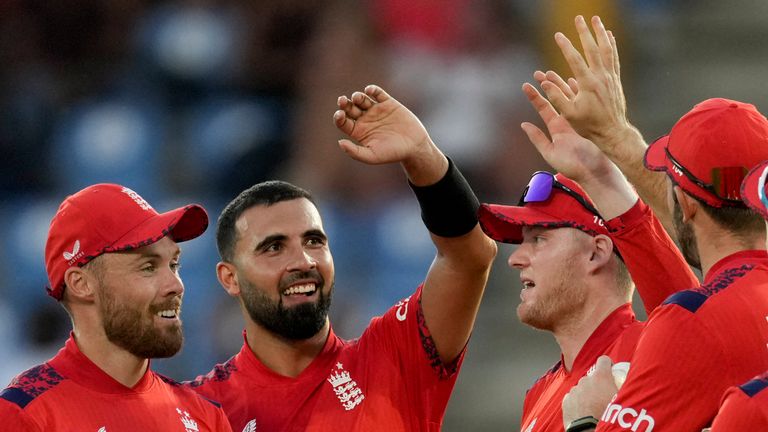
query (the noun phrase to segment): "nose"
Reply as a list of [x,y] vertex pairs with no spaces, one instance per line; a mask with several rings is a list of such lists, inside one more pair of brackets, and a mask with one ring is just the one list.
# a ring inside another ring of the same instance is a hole
[[317,262],[315,258],[305,249],[301,248],[297,252],[293,254],[288,264],[287,269],[289,271],[307,271],[316,268]]
[[509,267],[517,269],[522,269],[528,265],[528,259],[527,248],[524,243],[517,246],[515,250],[510,254],[507,261]]
[[167,279],[164,285],[164,291],[166,296],[179,296],[183,294],[185,290],[180,274],[169,269],[167,273]]

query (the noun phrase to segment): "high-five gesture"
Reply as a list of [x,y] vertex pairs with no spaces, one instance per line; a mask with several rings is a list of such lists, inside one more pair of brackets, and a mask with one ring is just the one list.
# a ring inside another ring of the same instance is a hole
[[[380,164],[402,162],[411,180],[416,185],[430,184],[440,179],[448,167],[447,161],[431,140],[424,126],[412,112],[378,86],[370,85],[361,92],[354,92],[351,97],[340,96],[337,101],[339,109],[333,114],[335,125],[355,142],[345,139],[339,141],[340,147],[353,159],[369,164]],[[440,159],[432,171],[422,172],[427,167],[431,167],[436,159]]]
[[[637,199],[637,195],[618,169],[592,142],[578,134],[564,117],[560,115],[544,97],[531,84],[525,83],[522,88],[529,101],[544,122],[551,139],[534,124],[525,122],[521,126],[527,136],[550,166],[580,184],[594,201],[604,218],[611,219],[622,214],[634,205]],[[562,83],[566,92],[571,88]]]
[[553,71],[535,73],[534,77],[556,110],[565,117],[579,134],[593,142],[609,159],[615,163],[637,190],[639,194],[653,209],[670,234],[674,235],[671,229],[671,213],[666,201],[666,181],[663,174],[646,170],[643,164],[643,158],[647,146],[641,134],[627,119],[626,102],[620,77],[620,65],[616,41],[612,33],[606,29],[599,17],[592,17],[591,24],[594,36],[583,16],[576,16],[575,23],[584,55],[582,56],[567,37],[559,32],[555,34],[555,39],[575,78],[565,81]]

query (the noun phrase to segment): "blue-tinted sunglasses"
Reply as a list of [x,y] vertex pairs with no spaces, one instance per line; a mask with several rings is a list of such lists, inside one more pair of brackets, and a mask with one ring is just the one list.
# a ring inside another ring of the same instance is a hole
[[768,210],[768,197],[766,197],[765,187],[766,179],[768,175],[768,167],[766,167],[759,178],[758,185],[758,195],[763,206]]

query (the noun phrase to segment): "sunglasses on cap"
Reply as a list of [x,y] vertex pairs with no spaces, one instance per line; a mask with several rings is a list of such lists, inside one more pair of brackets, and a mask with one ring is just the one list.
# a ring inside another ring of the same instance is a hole
[[[594,215],[597,221],[602,225],[604,220],[596,208],[592,205],[580,194],[557,180],[554,174],[544,171],[538,171],[533,174],[520,199],[518,206],[522,206],[526,203],[539,202],[544,202],[548,200],[552,193],[553,189],[558,189],[564,192],[573,198],[587,210]],[[623,258],[614,243],[613,250],[622,262]]]
[[603,219],[597,209],[584,199],[582,195],[556,180],[554,174],[544,171],[538,171],[533,174],[520,199],[517,206],[522,206],[526,203],[537,202],[544,202],[549,199],[554,188],[561,190],[569,195],[576,200],[585,208],[600,219]]
[[684,175],[689,180],[701,188],[713,194],[720,199],[735,204],[743,204],[741,197],[740,190],[741,184],[748,171],[745,167],[716,167],[711,169],[712,184],[705,183],[699,179],[684,167],[672,156],[667,148],[664,148],[668,160],[671,162],[676,173]]

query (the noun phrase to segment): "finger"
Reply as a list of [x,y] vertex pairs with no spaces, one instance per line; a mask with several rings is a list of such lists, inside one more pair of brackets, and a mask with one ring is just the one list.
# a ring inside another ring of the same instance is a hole
[[577,80],[581,80],[589,74],[589,69],[581,54],[576,49],[568,38],[562,33],[559,32],[555,34],[555,40],[559,47],[566,61]]
[[545,160],[548,160],[548,156],[553,150],[553,143],[540,128],[528,122],[524,122],[520,124],[523,131],[524,131],[530,141]]
[[370,148],[363,146],[358,145],[351,141],[344,139],[338,140],[338,144],[343,151],[353,159],[358,161],[367,162],[371,160],[374,155]]
[[612,375],[611,368],[613,363],[609,356],[601,355],[597,360],[595,367],[595,374],[607,374]]
[[545,123],[548,123],[559,116],[559,115],[552,105],[542,96],[534,86],[526,82],[521,88],[531,104]]
[[613,55],[613,69],[618,78],[620,76],[620,65],[618,52],[616,40],[612,32],[608,30],[608,34],[610,38]]
[[368,110],[374,105],[375,101],[368,96],[362,92],[354,92],[351,98],[352,102],[358,107],[363,110]]
[[383,102],[388,100],[392,97],[386,93],[383,89],[376,85],[367,85],[364,91],[366,95],[370,97],[373,101],[378,102]]
[[546,80],[546,74],[543,72],[539,70],[538,70],[534,72],[533,77],[538,83],[540,83]]
[[602,58],[600,54],[599,48],[583,16],[578,15],[575,20],[576,29],[588,64],[591,68],[602,68],[603,64]]
[[545,81],[541,83],[541,87],[544,92],[546,97],[558,113],[564,113],[568,109],[569,105],[569,100],[563,93],[558,86],[549,81]]
[[344,110],[337,110],[333,116],[334,123],[338,129],[347,135],[351,135],[353,132],[355,127],[355,123],[353,119],[349,118]]
[[577,80],[571,77],[571,78],[568,79],[568,85],[571,89],[571,90],[574,94],[578,94],[579,90],[578,84]]
[[354,120],[358,119],[364,112],[351,100],[345,96],[340,96],[337,101],[337,105],[345,112],[348,117]]
[[563,93],[570,101],[575,95],[569,85],[564,81],[560,75],[555,72],[550,70],[551,71],[547,71],[545,75],[547,80],[558,86]]
[[603,67],[613,67],[613,51],[609,37],[602,21],[599,16],[593,16],[591,22],[594,32]]

